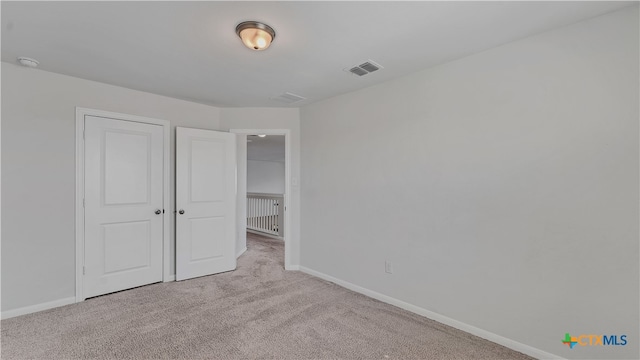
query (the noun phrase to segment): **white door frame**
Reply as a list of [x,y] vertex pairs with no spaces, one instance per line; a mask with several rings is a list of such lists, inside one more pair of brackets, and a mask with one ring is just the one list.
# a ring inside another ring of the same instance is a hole
[[[292,193],[291,188],[291,137],[289,129],[230,129],[229,132],[238,134],[249,135],[265,134],[266,135],[285,135],[285,207],[284,230],[284,237],[283,237],[285,245],[284,264],[286,270],[297,270],[292,266],[291,257],[291,207],[290,205]],[[245,207],[245,214],[243,219],[237,219],[246,233],[246,204]],[[240,192],[241,188],[237,190]]]
[[90,116],[157,125],[163,126],[163,146],[164,150],[163,169],[163,254],[163,282],[173,281],[169,273],[170,269],[170,240],[169,231],[172,212],[170,208],[170,121],[112,112],[76,107],[76,179],[75,186],[76,190],[75,209],[76,271],[75,283],[76,287],[75,302],[84,302],[83,281],[84,255],[84,192],[85,188],[84,175],[84,123],[85,116]]

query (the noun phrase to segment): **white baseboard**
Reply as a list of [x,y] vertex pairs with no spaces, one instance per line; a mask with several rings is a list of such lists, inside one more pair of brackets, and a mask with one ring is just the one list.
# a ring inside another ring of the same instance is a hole
[[504,337],[462,322],[394,298],[362,287],[317,271],[303,266],[299,266],[299,270],[310,275],[329,281],[353,291],[417,314],[485,339],[514,350],[539,359],[564,359],[564,358]]
[[245,230],[249,233],[259,235],[266,237],[284,241],[284,237],[273,235],[250,229]]
[[24,307],[11,310],[3,311],[0,315],[1,319],[6,319],[22,315],[33,313],[50,309],[75,303],[76,301],[75,296],[53,301],[34,305]]
[[167,279],[162,282],[172,282],[176,280],[176,275],[174,274],[170,275],[169,275]]
[[236,255],[236,258],[238,258],[247,251],[246,245],[244,248],[239,251]]
[[289,265],[287,268],[285,265],[285,270],[299,271],[300,270],[300,266],[298,265]]

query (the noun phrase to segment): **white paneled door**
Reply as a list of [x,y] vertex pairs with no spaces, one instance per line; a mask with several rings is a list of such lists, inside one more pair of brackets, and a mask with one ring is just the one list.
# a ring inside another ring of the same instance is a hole
[[236,157],[235,134],[205,130],[177,127],[176,135],[176,279],[181,280],[233,270],[236,266],[235,248],[236,234],[235,230],[236,182]]
[[151,283],[162,281],[163,221],[163,126],[91,116],[85,116],[85,251],[84,298],[100,295]]

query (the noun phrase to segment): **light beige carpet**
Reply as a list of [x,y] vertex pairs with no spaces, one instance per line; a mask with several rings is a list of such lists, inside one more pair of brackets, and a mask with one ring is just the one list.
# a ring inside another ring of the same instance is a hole
[[80,303],[1,321],[1,355],[3,359],[146,359],[428,359],[531,359],[525,355],[395,307],[388,305],[303,273],[283,270],[283,246],[281,241],[248,234],[248,252],[239,259],[237,271],[179,282],[155,284],[92,299]]

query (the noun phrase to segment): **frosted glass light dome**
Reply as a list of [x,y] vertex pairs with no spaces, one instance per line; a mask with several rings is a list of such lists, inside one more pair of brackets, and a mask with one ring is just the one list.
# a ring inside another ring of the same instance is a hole
[[275,37],[275,32],[269,25],[254,21],[247,21],[239,24],[236,28],[236,32],[246,46],[251,49],[258,51],[267,49]]

